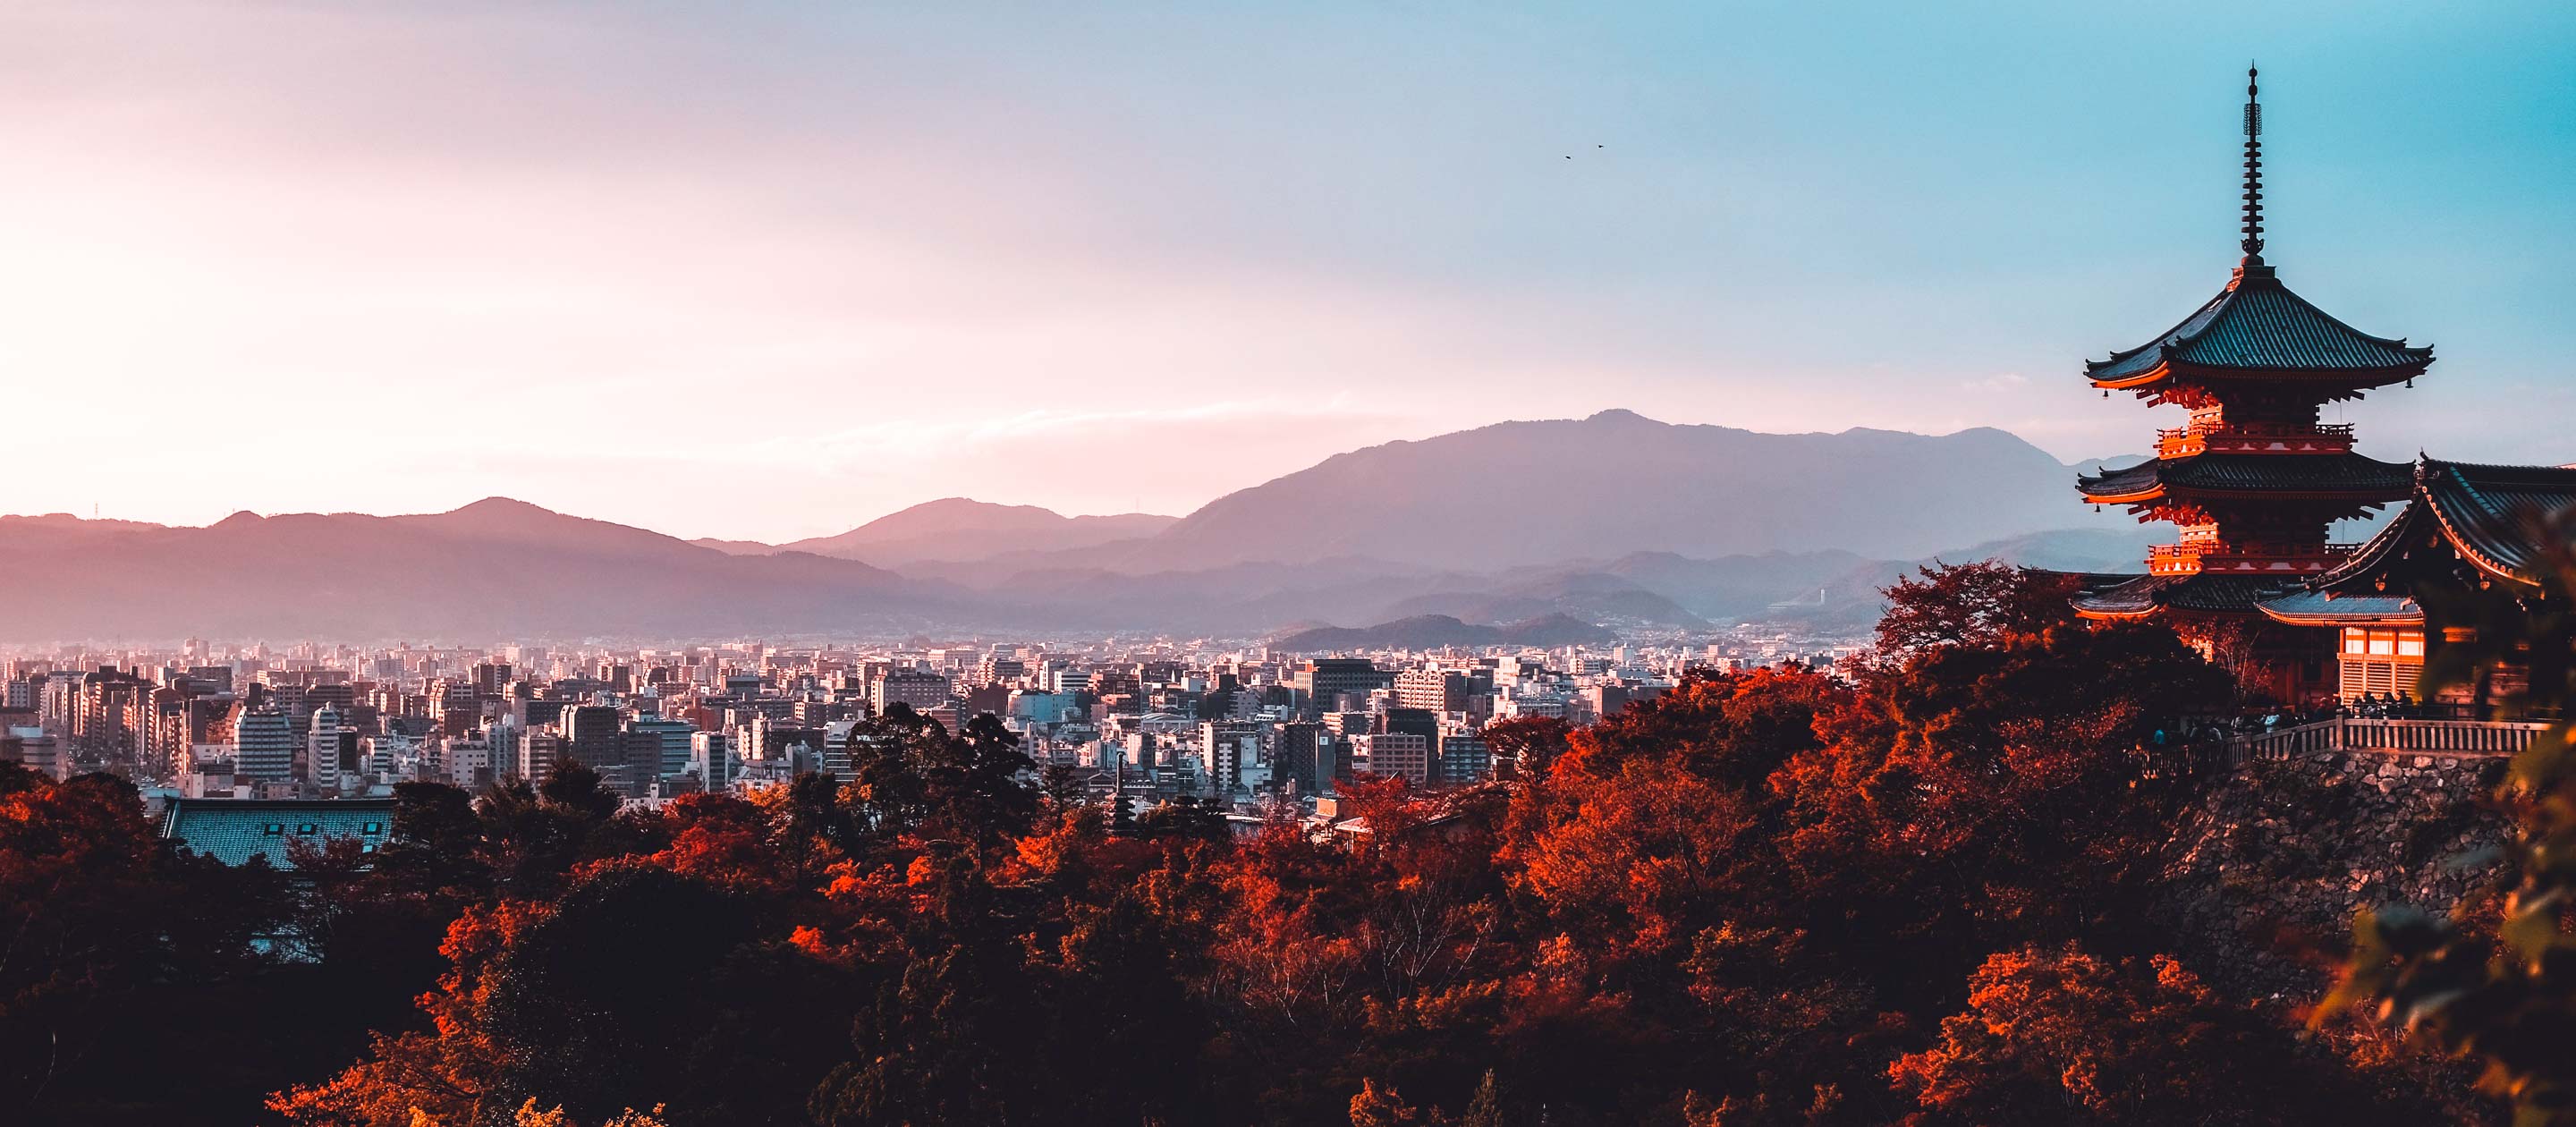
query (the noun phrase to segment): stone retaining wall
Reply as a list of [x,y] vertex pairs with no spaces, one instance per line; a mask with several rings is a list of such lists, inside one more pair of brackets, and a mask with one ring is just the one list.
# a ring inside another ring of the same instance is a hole
[[2211,784],[2211,791],[2174,833],[2167,870],[2169,904],[2196,969],[2257,995],[2312,996],[2329,981],[2332,967],[2346,949],[2357,911],[2403,901],[2440,915],[2491,880],[2506,822],[2486,801],[2505,771],[2506,757],[2324,752],[2282,761],[2249,763]]

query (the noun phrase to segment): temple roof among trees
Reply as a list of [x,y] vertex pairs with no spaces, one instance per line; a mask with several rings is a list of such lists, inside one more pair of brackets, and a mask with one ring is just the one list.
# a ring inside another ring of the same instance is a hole
[[2136,618],[2169,609],[2191,612],[2243,613],[2293,588],[2295,581],[2274,577],[2196,573],[2182,574],[2089,577],[2072,601],[2079,613],[2098,618]]
[[2408,545],[2428,542],[2427,522],[2465,560],[2489,576],[2536,587],[2542,546],[2538,539],[2541,518],[2576,506],[2576,467],[2500,466],[2421,459],[2414,466],[2411,504],[2343,562],[2309,582],[2310,589],[2346,597],[2346,591],[2380,575],[2392,557]]
[[2201,493],[2257,492],[2275,494],[2303,493],[2379,497],[2392,500],[2405,496],[2409,486],[2409,467],[2346,452],[2332,455],[2204,454],[2174,459],[2157,459],[2096,475],[2079,476],[2078,489],[2087,497],[2106,502],[2146,500],[2177,490]]
[[355,838],[370,849],[386,841],[396,805],[394,799],[283,800],[196,799],[174,798],[167,800],[161,823],[162,836],[230,865],[244,864],[257,855],[278,869],[293,868],[288,843],[299,840],[318,849],[337,837]]
[[2188,318],[2147,343],[2086,364],[2086,377],[2099,387],[2132,387],[2159,380],[2177,365],[2229,374],[2295,377],[2301,373],[2362,378],[2372,387],[2418,375],[2433,361],[2432,348],[2364,334],[2319,309],[2282,285],[2271,267],[2252,257],[2227,287]]
[[2358,623],[2420,623],[2423,619],[2422,607],[2409,595],[2346,595],[2317,591],[2299,591],[2259,603],[2262,612],[2275,620],[2294,625],[2329,626]]

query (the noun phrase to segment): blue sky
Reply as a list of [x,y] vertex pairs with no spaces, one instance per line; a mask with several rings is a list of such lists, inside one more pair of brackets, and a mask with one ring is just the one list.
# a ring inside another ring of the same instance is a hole
[[0,14],[0,151],[0,351],[22,465],[0,508],[201,522],[234,510],[439,510],[491,493],[687,534],[793,539],[950,493],[1084,511],[1180,510],[1354,446],[1500,421],[1628,407],[1657,418],[1777,430],[2009,428],[2068,460],[2143,449],[2162,416],[2082,386],[2080,361],[2146,339],[2217,290],[2235,259],[2237,116],[2247,58],[2264,66],[2270,258],[2292,287],[2364,330],[2438,345],[2432,377],[2350,409],[2371,454],[2576,461],[2569,305],[2576,294],[2576,11],[2561,6],[1917,4],[1471,5],[376,5],[16,4]]

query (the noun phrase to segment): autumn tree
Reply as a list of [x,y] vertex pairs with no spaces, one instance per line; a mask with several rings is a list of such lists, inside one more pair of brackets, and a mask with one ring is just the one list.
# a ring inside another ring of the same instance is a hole
[[1479,732],[1494,758],[1499,774],[1512,778],[1534,778],[1544,773],[1555,758],[1568,749],[1571,726],[1559,717],[1523,716],[1489,723]]
[[1876,629],[1876,645],[1882,656],[1901,661],[1941,647],[1991,647],[2009,635],[2036,633],[2073,619],[2069,598],[2076,593],[2075,576],[2008,565],[1996,559],[1967,564],[1923,566],[1882,591],[1889,604]]
[[2379,1103],[2330,1056],[2304,1045],[2276,1018],[2222,997],[2171,957],[2112,961],[2070,948],[2021,950],[1992,956],[1972,975],[1966,1010],[1942,1020],[1934,1045],[1896,1060],[1887,1070],[1894,1086],[1918,1105],[1907,1124],[2006,1127],[2010,1125],[2228,1123],[2233,1124],[2418,1123],[2425,1110]]
[[127,1053],[140,1044],[157,1044],[161,1030],[204,1031],[209,1014],[159,1012],[176,993],[205,1003],[198,990],[250,978],[266,964],[253,940],[280,931],[291,910],[285,887],[265,865],[233,868],[164,843],[146,819],[136,790],[123,780],[93,773],[57,783],[11,763],[0,763],[0,1122],[95,1122],[128,1101],[180,1097],[164,1084],[204,1078],[184,1061],[158,1075],[136,1076]]
[[[2576,547],[2576,511],[2535,522],[2536,541],[2545,545],[2537,593],[2496,585],[2431,589],[2422,593],[2429,633],[2447,641],[2427,656],[2425,690],[2471,687],[2482,706],[2499,707],[2509,715],[2556,716],[2514,760],[2495,798],[2515,818],[2515,831],[2505,843],[2500,897],[2476,897],[2445,918],[2415,906],[2393,905],[2362,916],[2342,982],[2318,1018],[2355,1006],[2411,1036],[2416,1043],[2475,1062],[2484,1069],[2480,1087],[2514,1102],[2518,1125],[2576,1125],[2576,722]],[[2519,665],[2526,671],[2523,690],[2500,700],[2491,689],[2501,668]]]

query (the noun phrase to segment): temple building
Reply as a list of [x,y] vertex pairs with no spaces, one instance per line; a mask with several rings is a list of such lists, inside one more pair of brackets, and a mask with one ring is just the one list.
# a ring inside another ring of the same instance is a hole
[[[2404,611],[2407,575],[2386,570],[2387,543],[2413,544],[2436,526],[2457,537],[2451,513],[2486,512],[2508,493],[2520,509],[2576,499],[2576,470],[2385,462],[2356,453],[2351,426],[2322,422],[2322,408],[2422,376],[2433,361],[2432,348],[2360,332],[2296,295],[2263,257],[2259,102],[2249,69],[2241,261],[2222,290],[2183,321],[2145,343],[2085,365],[2092,386],[2189,409],[2187,424],[2158,433],[2155,457],[2137,465],[2078,478],[2085,499],[2179,526],[2177,541],[2152,548],[2144,575],[2089,576],[2074,603],[2080,616],[2100,620],[2156,618],[2237,671],[2247,690],[2286,704],[2411,689],[2425,649],[2420,611]],[[2445,539],[2467,566],[2507,575],[2478,561],[2531,559],[2529,526],[2500,518],[2475,522],[2470,540]],[[2411,500],[2412,506],[2365,549],[2328,542],[2330,525]],[[2343,602],[2358,584],[2370,585],[2369,599]]]
[[[2339,674],[2336,694],[2342,697],[2414,695],[2428,646],[2424,611],[2415,593],[2436,587],[2502,589],[2525,601],[2543,597],[2542,558],[2533,534],[2549,516],[2576,508],[2576,468],[2475,465],[2419,459],[2413,468],[2410,503],[2371,540],[2295,592],[2265,600],[2257,608],[2275,623],[2321,629],[2333,640]],[[2450,702],[2465,705],[2510,696],[2520,683],[2493,683],[2450,690]],[[2520,671],[2506,667],[2496,676],[2517,679]]]

